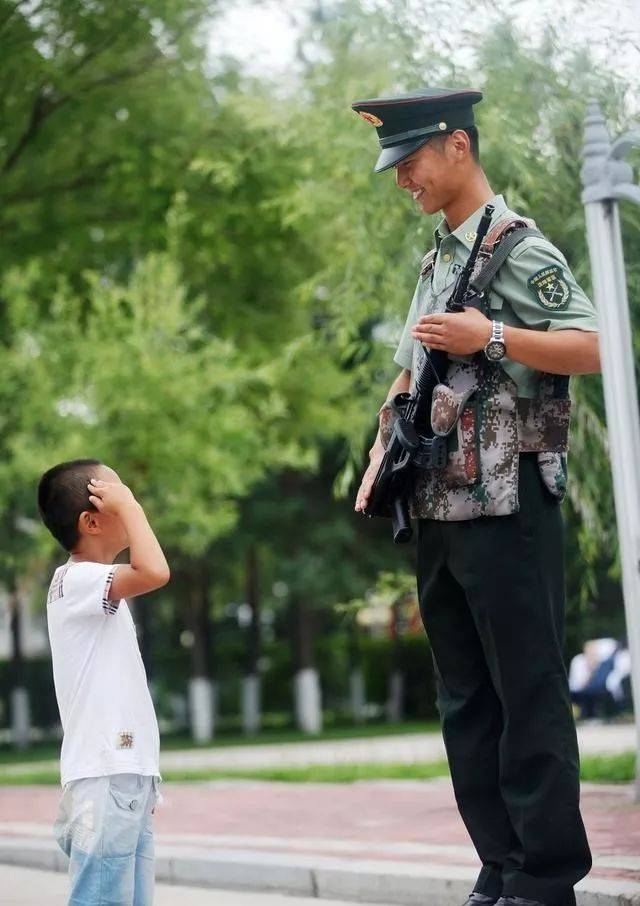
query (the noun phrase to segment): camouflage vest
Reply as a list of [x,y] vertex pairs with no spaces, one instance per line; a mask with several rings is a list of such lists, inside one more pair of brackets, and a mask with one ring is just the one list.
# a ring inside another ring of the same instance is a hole
[[[432,426],[436,434],[448,437],[448,461],[444,470],[419,473],[410,503],[411,517],[450,521],[511,514],[519,510],[518,487],[519,453],[536,452],[543,482],[553,495],[562,500],[566,492],[566,458],[570,414],[569,377],[541,373],[537,399],[518,398],[516,384],[498,363],[490,363],[481,352],[473,356],[450,356],[446,377],[434,393],[431,412]],[[481,249],[474,276],[490,258],[503,237],[519,226],[536,227],[532,220],[510,217],[500,222],[490,230]],[[438,294],[431,294],[424,314],[444,311],[453,287],[449,286]],[[421,277],[428,291],[437,254],[434,249],[422,260]],[[411,388],[425,352],[417,341],[414,345]],[[488,307],[484,313],[491,318]]]

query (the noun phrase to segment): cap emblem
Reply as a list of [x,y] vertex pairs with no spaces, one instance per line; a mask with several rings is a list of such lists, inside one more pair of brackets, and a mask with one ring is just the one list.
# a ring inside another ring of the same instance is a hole
[[438,128],[442,131],[446,129],[448,127],[447,126],[446,122],[442,122],[444,121],[438,123]]
[[377,128],[383,125],[383,121],[378,117],[370,112],[364,111],[357,111],[358,115],[364,120],[372,125]]

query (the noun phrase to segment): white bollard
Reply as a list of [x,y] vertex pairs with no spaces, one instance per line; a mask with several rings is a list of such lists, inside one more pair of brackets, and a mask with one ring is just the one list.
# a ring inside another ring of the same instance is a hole
[[352,716],[356,724],[360,724],[364,722],[365,718],[366,697],[364,675],[362,670],[358,668],[352,670],[349,678],[350,688],[350,704]]
[[191,733],[195,742],[207,742],[213,740],[216,705],[216,690],[212,681],[205,677],[192,677],[189,681],[188,691],[189,699],[189,709]]
[[297,672],[294,678],[294,694],[296,723],[299,729],[306,733],[317,734],[321,732],[322,725],[321,693],[318,672],[312,668],[306,668]]
[[12,735],[13,745],[19,749],[26,749],[30,741],[30,704],[27,690],[22,687],[16,687],[11,692],[10,700],[11,704]]
[[242,720],[243,732],[248,735],[255,734],[260,730],[261,722],[261,683],[259,675],[255,674],[250,674],[243,677],[241,695]]

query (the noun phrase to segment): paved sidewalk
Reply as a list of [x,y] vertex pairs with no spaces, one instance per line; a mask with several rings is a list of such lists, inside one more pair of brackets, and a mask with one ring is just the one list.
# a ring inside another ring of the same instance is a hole
[[[302,896],[415,906],[460,906],[478,871],[478,861],[456,809],[450,782],[445,778],[428,782],[363,782],[352,784],[289,784],[234,782],[164,784],[164,801],[156,811],[158,878],[176,883],[288,893]],[[583,786],[583,812],[594,854],[594,871],[579,887],[579,906],[627,906],[640,904],[640,807],[633,803],[630,786]],[[0,798],[0,861],[63,870],[65,861],[51,840],[51,825],[60,792],[54,787],[6,787]]]
[[[338,740],[330,740],[289,743],[210,747],[161,752],[161,770],[194,770],[210,769],[229,770],[295,767],[318,765],[374,763],[393,763],[408,764],[432,762],[446,759],[440,731],[434,732]],[[606,725],[579,725],[578,738],[582,755],[615,754],[635,749],[635,729],[633,724],[610,724]],[[58,761],[50,760],[39,762],[0,766],[0,774],[23,773],[27,768],[34,771],[58,769]]]
[[[3,906],[67,906],[68,898],[68,881],[64,874],[34,869],[30,869],[0,865],[0,888],[3,892],[1,902]],[[257,893],[235,892],[159,884],[155,888],[154,906],[175,906],[176,901],[182,906],[317,906],[316,899]],[[344,902],[332,901],[324,901],[323,906],[345,906]]]

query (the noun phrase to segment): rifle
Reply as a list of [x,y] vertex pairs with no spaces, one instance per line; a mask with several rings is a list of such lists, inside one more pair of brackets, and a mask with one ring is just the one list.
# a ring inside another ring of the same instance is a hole
[[[397,415],[391,437],[374,481],[364,515],[391,517],[394,543],[406,543],[412,538],[412,531],[409,513],[409,498],[416,476],[416,470],[444,469],[447,462],[447,438],[434,435],[430,415],[434,388],[447,376],[448,354],[441,350],[430,350],[423,345],[424,359],[416,378],[413,393],[404,392],[396,395],[390,403]],[[486,205],[471,252],[446,305],[446,312],[462,312],[475,293],[469,291],[469,284],[481,245],[489,228],[494,209],[492,205]]]

